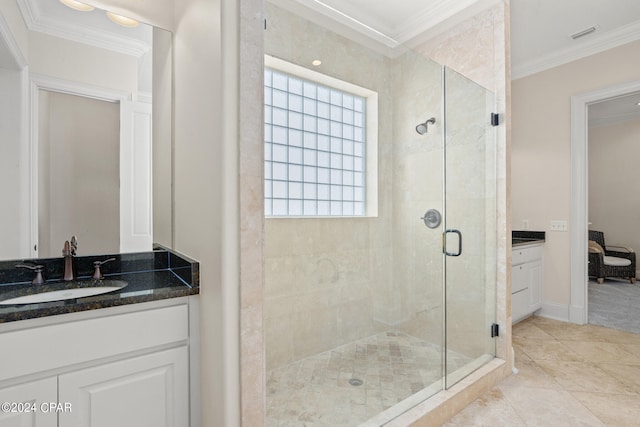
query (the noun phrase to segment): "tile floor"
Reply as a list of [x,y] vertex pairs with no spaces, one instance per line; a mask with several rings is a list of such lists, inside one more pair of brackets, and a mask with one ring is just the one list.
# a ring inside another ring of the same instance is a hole
[[[440,347],[400,332],[384,332],[267,372],[267,427],[284,426],[356,426],[437,381],[441,378],[442,353]],[[448,362],[452,370],[462,367],[472,360],[454,352],[450,352]],[[362,385],[351,385],[348,381],[356,378],[362,380]]]
[[605,426],[640,426],[640,335],[593,325],[576,325],[533,316],[513,326],[513,340],[518,374],[509,377],[451,419],[446,426]]

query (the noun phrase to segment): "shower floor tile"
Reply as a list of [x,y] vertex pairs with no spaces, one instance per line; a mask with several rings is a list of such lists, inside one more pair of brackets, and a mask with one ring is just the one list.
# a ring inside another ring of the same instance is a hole
[[[267,372],[267,427],[302,426],[356,426],[442,378],[442,355],[440,347],[400,332],[391,331],[378,334],[292,363]],[[471,359],[450,350],[448,360],[450,370],[454,370],[467,364]]]

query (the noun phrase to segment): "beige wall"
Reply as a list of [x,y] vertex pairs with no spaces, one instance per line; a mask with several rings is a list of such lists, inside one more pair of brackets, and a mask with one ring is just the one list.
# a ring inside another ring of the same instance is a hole
[[102,87],[136,93],[138,82],[138,59],[132,56],[90,46],[86,44],[51,36],[38,32],[29,32],[29,69],[30,73],[42,74],[75,82],[90,84]]
[[117,253],[120,248],[119,142],[120,138],[119,123],[120,117],[119,104],[82,97],[53,92],[41,91],[40,104],[43,108],[41,120],[39,144],[39,206],[39,257],[59,257],[65,241],[75,234],[79,243],[79,254]]
[[513,137],[512,141],[512,216],[514,229],[522,229],[524,220],[528,220],[531,229],[546,231],[543,310],[557,317],[562,313],[567,313],[570,300],[570,237],[568,232],[549,232],[551,220],[570,220],[570,172],[571,167],[570,148],[570,96],[622,83],[637,80],[640,67],[640,42],[634,42],[550,69],[512,82],[513,97],[512,108]]
[[[224,147],[237,148],[237,139],[224,138],[223,119],[225,115],[223,97],[225,92],[222,86],[223,72],[223,34],[231,29],[222,30],[222,3],[231,7],[238,4],[234,1],[224,2],[217,0],[175,0],[175,9],[173,57],[174,61],[174,217],[175,249],[200,261],[200,337],[199,396],[191,396],[201,401],[201,426],[239,426],[238,415],[239,377],[230,360],[237,353],[238,337],[230,335],[238,323],[237,305],[225,300],[227,292],[237,292],[238,282],[225,280],[226,269],[235,269],[238,254],[225,238],[222,227],[233,227],[233,223],[224,224],[225,209],[233,209],[238,202],[237,195],[230,201],[225,200],[225,186],[234,186],[234,164],[224,160]],[[230,69],[235,69],[234,62],[225,62]],[[237,104],[225,106],[230,110],[237,109]],[[229,22],[234,29],[238,22],[234,19]],[[238,231],[235,227],[231,233],[235,232],[237,241]],[[233,80],[224,82],[228,85],[233,84]]]
[[638,184],[637,163],[640,156],[640,118],[620,123],[589,128],[589,149],[588,153],[589,165],[589,205],[588,220],[592,223],[589,228],[604,232],[607,245],[617,244],[630,247],[640,252],[640,230],[638,230],[638,212],[640,212],[640,188]]

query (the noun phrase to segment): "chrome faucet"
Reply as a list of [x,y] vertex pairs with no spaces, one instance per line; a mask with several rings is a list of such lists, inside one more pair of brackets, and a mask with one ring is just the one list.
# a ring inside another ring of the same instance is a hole
[[75,236],[72,236],[71,241],[65,241],[64,246],[62,252],[64,259],[63,281],[71,281],[75,280],[75,274],[74,267],[73,258],[76,254],[77,246],[77,240]]

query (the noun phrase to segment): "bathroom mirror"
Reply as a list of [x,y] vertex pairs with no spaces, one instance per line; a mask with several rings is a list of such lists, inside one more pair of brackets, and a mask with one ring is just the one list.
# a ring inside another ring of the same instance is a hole
[[78,238],[78,255],[147,251],[155,244],[171,248],[172,159],[171,32],[145,24],[123,21],[100,10],[81,11],[56,0],[7,0],[0,3],[0,193],[3,202],[0,211],[0,260],[59,256],[64,242],[74,235]]

